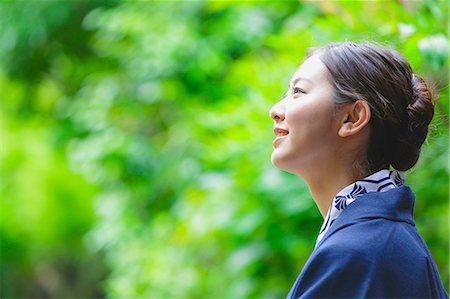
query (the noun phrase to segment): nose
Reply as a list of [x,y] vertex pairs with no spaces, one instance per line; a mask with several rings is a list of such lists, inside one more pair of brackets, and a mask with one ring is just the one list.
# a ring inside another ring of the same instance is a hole
[[272,106],[272,107],[270,110],[269,114],[272,119],[276,122],[284,120],[285,116],[284,115],[285,111],[284,110],[284,106],[282,105],[282,101],[281,101]]

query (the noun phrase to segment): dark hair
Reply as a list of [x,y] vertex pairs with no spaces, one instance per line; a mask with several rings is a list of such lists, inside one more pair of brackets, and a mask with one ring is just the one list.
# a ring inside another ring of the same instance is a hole
[[422,78],[414,74],[410,65],[401,54],[393,50],[369,43],[359,44],[352,42],[345,42],[341,43],[333,43],[323,47],[311,49],[307,56],[317,54],[329,71],[330,81],[335,87],[334,101],[339,104],[362,100],[367,101],[371,110],[370,131],[369,143],[367,149],[367,164],[363,167],[370,173],[390,166],[401,171],[405,171],[413,167],[418,160],[421,148],[428,134],[428,127],[434,114],[434,103],[432,94]]

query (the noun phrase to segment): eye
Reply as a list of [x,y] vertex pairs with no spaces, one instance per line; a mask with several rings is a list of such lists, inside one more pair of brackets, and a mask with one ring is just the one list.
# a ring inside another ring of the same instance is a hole
[[295,87],[293,90],[293,92],[294,96],[296,94],[302,93],[305,94],[306,92],[300,88],[299,87]]

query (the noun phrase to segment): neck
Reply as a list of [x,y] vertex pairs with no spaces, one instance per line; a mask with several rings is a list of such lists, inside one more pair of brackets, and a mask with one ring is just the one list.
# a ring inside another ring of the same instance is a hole
[[322,171],[313,172],[309,172],[307,176],[303,176],[309,188],[311,194],[318,207],[323,218],[325,218],[332,201],[336,194],[344,188],[357,180],[362,179],[359,175],[352,173],[341,171],[346,168],[340,168],[330,169],[328,168],[326,174]]

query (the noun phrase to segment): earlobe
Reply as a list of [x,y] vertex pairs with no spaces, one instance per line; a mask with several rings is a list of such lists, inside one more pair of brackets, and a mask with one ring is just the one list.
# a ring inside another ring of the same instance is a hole
[[338,133],[340,137],[347,137],[354,134],[350,133],[352,132],[352,123],[348,122],[347,122],[343,124],[342,124],[340,128]]
[[369,104],[365,101],[361,100],[358,100],[347,107],[345,113],[346,113],[345,118],[339,129],[338,133],[340,137],[346,137],[354,135],[363,130],[370,121],[371,115]]

